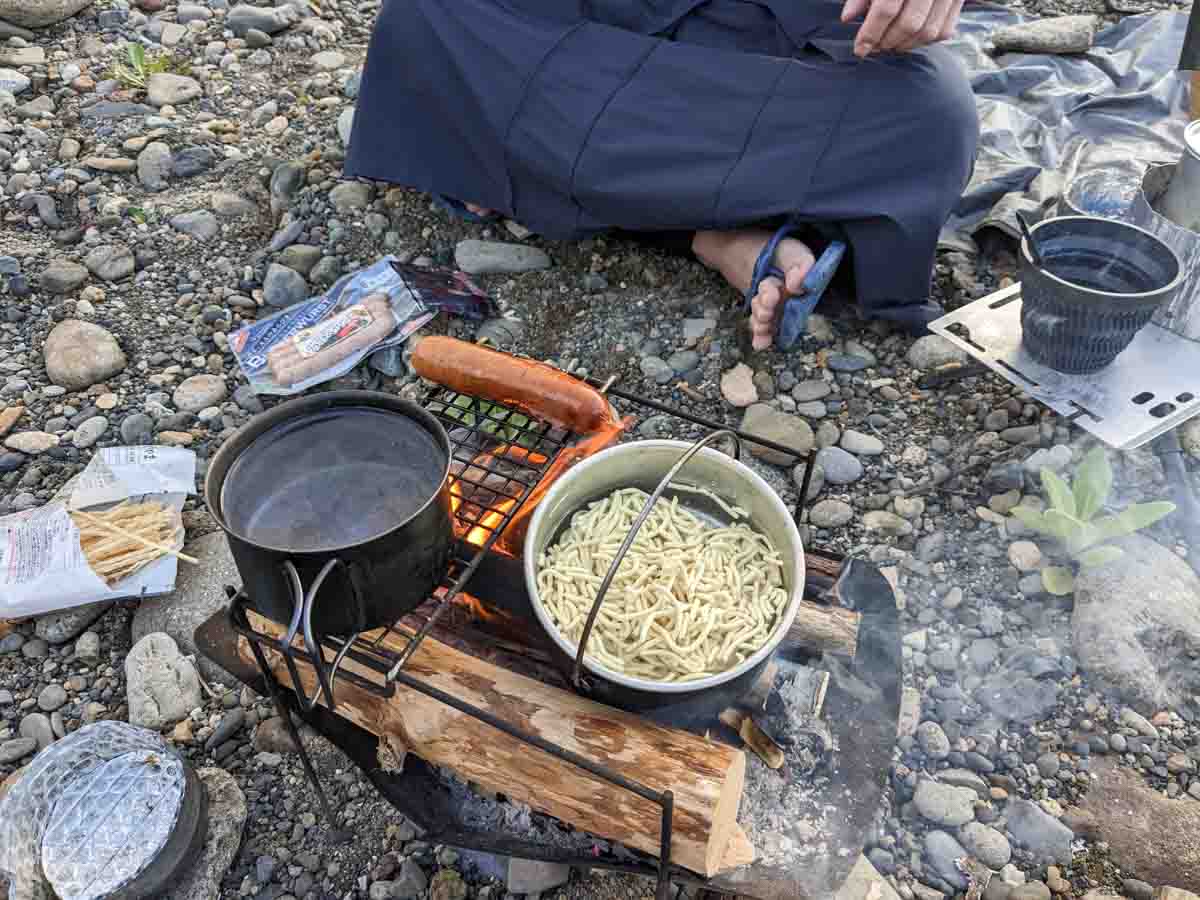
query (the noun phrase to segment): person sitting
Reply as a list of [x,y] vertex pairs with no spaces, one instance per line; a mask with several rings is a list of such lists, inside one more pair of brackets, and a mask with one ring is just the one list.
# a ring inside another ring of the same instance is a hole
[[834,239],[846,242],[854,295],[864,317],[894,320],[917,334],[942,311],[929,297],[938,236],[972,175],[979,128],[974,99],[963,68],[938,42],[953,34],[963,0],[517,0],[386,0],[372,34],[345,166],[346,175],[403,185],[432,194],[444,207],[473,222],[507,215],[549,240],[570,240],[609,231],[634,232],[688,251],[747,297],[754,348],[771,346],[784,300],[800,293],[817,254]]

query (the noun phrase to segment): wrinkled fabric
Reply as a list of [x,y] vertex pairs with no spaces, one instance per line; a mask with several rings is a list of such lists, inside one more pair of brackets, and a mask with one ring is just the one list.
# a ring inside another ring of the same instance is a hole
[[840,227],[850,244],[856,295],[867,315],[927,321],[939,311],[926,301],[939,233],[967,183],[975,153],[977,126],[974,102],[961,66],[942,48],[856,60],[851,50],[855,26],[839,23],[841,3],[820,0],[388,0],[375,26],[349,148],[345,173],[447,195],[498,210],[548,238],[569,239],[612,229],[643,232],[723,229],[787,218]]
[[1188,121],[1188,74],[1176,71],[1188,20],[1185,12],[1163,12],[1129,17],[1099,32],[1090,52],[1066,56],[1009,54],[993,57],[986,52],[987,34],[996,28],[1028,20],[1001,6],[973,5],[964,12],[956,38],[945,45],[967,68],[983,128],[977,163],[971,181],[942,235],[943,246],[975,251],[974,236],[985,227],[998,227],[1014,237],[1018,235],[1015,211],[1025,211],[1035,219],[1043,212],[1052,212],[1061,193],[1075,176],[1097,168],[1113,167],[1138,178],[1148,162],[1175,163],[1183,150],[1183,131]]

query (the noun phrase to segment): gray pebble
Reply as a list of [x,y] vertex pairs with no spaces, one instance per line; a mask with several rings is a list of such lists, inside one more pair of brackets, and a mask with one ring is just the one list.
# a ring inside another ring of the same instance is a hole
[[854,455],[839,447],[825,447],[817,452],[816,460],[824,470],[826,483],[837,485],[851,484],[861,479],[865,471],[862,464]]
[[852,520],[854,515],[853,508],[848,504],[842,501],[834,499],[826,499],[815,504],[809,512],[809,520],[811,524],[823,528],[836,528],[844,526]]
[[884,450],[884,443],[878,438],[855,430],[849,429],[842,434],[840,445],[844,450],[859,456],[874,456],[882,454]]
[[56,684],[50,684],[45,687],[39,695],[38,700],[38,706],[43,710],[47,712],[51,712],[58,709],[67,703],[68,697],[66,690],[60,685]]
[[1010,861],[1012,852],[1008,839],[997,830],[977,822],[972,822],[963,826],[959,833],[960,840],[964,847],[991,869],[998,870]]
[[933,759],[944,759],[950,753],[950,742],[941,726],[937,722],[927,721],[922,723],[917,727],[916,735],[918,742],[925,753]]
[[37,742],[29,738],[15,738],[0,745],[0,764],[9,764],[14,763],[31,754],[37,750]]
[[798,403],[803,403],[821,400],[828,396],[831,392],[831,387],[829,383],[823,380],[808,380],[795,385],[791,392],[793,398]]

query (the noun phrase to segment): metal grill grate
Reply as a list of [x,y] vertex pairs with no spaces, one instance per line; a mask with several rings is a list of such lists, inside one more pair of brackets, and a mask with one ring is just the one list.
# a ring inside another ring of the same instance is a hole
[[[242,592],[227,588],[231,600],[230,619],[236,632],[247,638],[264,682],[300,750],[301,761],[329,823],[337,821],[290,718],[288,702],[265,657],[266,648],[284,656],[298,705],[307,714],[324,714],[318,707],[323,693],[329,710],[335,713],[334,682],[341,677],[378,696],[393,696],[397,684],[422,693],[528,744],[660,806],[661,830],[658,859],[639,863],[621,862],[616,867],[657,876],[656,900],[666,900],[670,893],[673,793],[654,791],[541,738],[527,733],[438,689],[402,670],[417,648],[486,560],[501,537],[552,470],[561,453],[573,445],[577,435],[482,399],[442,388],[424,405],[444,426],[451,444],[451,489],[459,539],[444,579],[416,618],[424,618],[418,630],[398,622],[374,635],[320,636],[317,652],[310,652],[293,641],[294,631],[281,641],[256,632],[248,621],[249,598]],[[620,391],[609,382],[603,386],[610,397],[655,410],[710,429],[725,428],[723,424]],[[794,456],[806,466],[795,515],[799,520],[807,493],[812,459],[773,442],[736,431],[737,437]],[[317,671],[322,689],[306,700],[296,663],[299,659]],[[488,845],[493,835],[455,831],[463,846]],[[379,680],[339,668],[346,657],[383,679]],[[525,845],[520,853],[533,857],[547,850]],[[390,634],[400,639],[383,644]]]
[[[439,602],[414,636],[410,637],[404,650],[392,659],[387,681],[392,682],[452,602],[463,591],[485,557],[552,466],[559,453],[576,439],[573,433],[527,417],[510,409],[467,395],[442,388],[425,406],[444,425],[451,443],[451,489],[460,539],[441,585],[433,594]],[[369,647],[378,652],[387,636],[398,633],[396,623],[381,632]]]

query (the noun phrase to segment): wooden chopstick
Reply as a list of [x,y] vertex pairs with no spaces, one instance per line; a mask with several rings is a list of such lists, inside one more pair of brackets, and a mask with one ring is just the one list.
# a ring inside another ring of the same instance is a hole
[[154,549],[188,563],[198,566],[200,561],[196,558],[175,550],[163,544],[151,541],[135,533],[82,510],[72,510],[71,514],[80,516],[91,524],[101,526],[130,540],[140,543],[149,548]]

